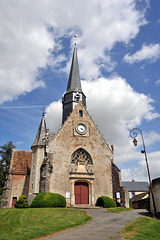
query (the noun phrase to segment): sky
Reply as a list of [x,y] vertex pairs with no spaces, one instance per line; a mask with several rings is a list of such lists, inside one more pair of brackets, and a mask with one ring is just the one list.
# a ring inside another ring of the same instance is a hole
[[74,35],[78,36],[76,41],[80,73],[83,91],[87,98],[87,109],[109,145],[114,145],[114,161],[121,170],[122,180],[127,181],[148,181],[145,159],[141,152],[143,148],[141,134],[137,132],[138,147],[135,147],[129,134],[131,129],[136,128],[140,129],[143,134],[152,179],[160,176],[160,65],[160,0],[140,0],[56,0],[0,0],[0,7],[0,135],[0,146],[12,140],[17,149],[30,150],[33,143],[42,117],[43,108],[45,106],[47,126],[51,132],[57,132],[61,126],[62,116],[62,96],[66,90],[75,40]]

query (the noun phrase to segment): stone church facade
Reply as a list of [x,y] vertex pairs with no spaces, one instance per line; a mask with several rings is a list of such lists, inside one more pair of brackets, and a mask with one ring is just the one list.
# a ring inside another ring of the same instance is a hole
[[[62,125],[57,134],[50,133],[46,126],[44,111],[37,134],[30,151],[16,150],[14,148],[11,162],[10,173],[6,182],[1,204],[2,207],[12,207],[17,198],[24,193],[28,195],[29,204],[34,198],[39,192],[49,192],[58,193],[66,197],[67,205],[84,204],[96,205],[96,201],[99,196],[108,196],[116,200],[116,193],[122,191],[121,180],[121,175],[120,171],[113,161],[114,151],[113,146],[109,147],[105,140],[86,109],[86,97],[83,92],[81,86],[76,45],[74,49],[71,68],[67,88],[62,100],[63,108]],[[15,167],[17,162],[19,162],[19,170]],[[19,158],[17,157],[19,153]]]

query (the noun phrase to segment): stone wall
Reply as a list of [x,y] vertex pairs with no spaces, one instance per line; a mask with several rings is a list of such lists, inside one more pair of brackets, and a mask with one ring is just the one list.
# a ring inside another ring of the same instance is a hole
[[120,193],[121,203],[121,207],[124,207],[129,208],[129,195],[128,190],[124,187],[122,186],[120,189]]
[[113,192],[113,198],[117,203],[117,198],[116,193],[119,192],[120,194],[121,179],[121,172],[117,166],[112,162],[112,176]]
[[[157,178],[152,180],[152,184],[154,196],[156,208],[156,211],[159,215],[160,213],[160,178]],[[152,197],[150,193],[150,201],[151,213],[154,214],[154,211]]]
[[29,195],[34,194],[38,194],[39,192],[40,175],[40,169],[42,165],[44,158],[44,147],[42,146],[36,146],[32,147],[32,156],[31,169],[30,178],[29,191]]
[[29,185],[29,175],[25,175],[15,174],[17,175],[10,174],[6,182],[4,189],[1,203],[1,207],[3,208],[7,208],[12,207],[12,201],[13,197],[18,199],[21,195],[28,195]]
[[50,164],[48,160],[48,158],[45,158],[44,162],[41,167],[40,172],[40,183],[39,190],[40,194],[42,192],[50,192],[50,174],[52,173],[52,169],[50,168]]
[[[94,123],[81,103],[79,103],[64,124],[54,139],[47,148],[47,153],[52,154],[52,158],[51,163],[53,167],[53,172],[50,176],[50,191],[61,194],[65,197],[65,196],[70,194],[70,204],[74,204],[74,185],[76,181],[87,182],[89,186],[89,203],[94,205],[98,197],[104,195],[113,198],[112,175],[112,164],[113,154],[111,150],[107,144]],[[71,170],[71,157],[74,152],[79,148],[83,149],[89,153],[91,157],[93,162],[92,169],[92,173],[86,171],[79,168],[76,173],[73,174]],[[76,126],[79,122],[83,123],[87,126],[87,130],[85,134],[81,135],[76,132]],[[83,111],[83,117],[79,117],[79,111]]]
[[2,198],[1,203],[1,208],[8,208],[9,206],[10,197],[9,199],[10,196],[10,186],[11,180],[10,182],[11,175],[8,175],[5,180],[5,185],[4,186]]
[[13,197],[17,198],[18,199],[22,194],[24,195],[28,195],[29,183],[29,179],[30,169],[32,153],[33,152],[29,151],[13,149],[11,161],[9,174],[6,179],[4,189],[2,198],[1,203],[1,207],[5,208],[8,207],[12,207],[12,201]]

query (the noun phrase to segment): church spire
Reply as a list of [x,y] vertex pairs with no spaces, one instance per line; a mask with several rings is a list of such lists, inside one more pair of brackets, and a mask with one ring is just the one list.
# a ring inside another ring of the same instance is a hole
[[78,61],[77,52],[76,45],[75,45],[73,54],[71,67],[70,72],[68,83],[67,90],[67,92],[75,90],[82,91],[80,79],[79,68]]
[[71,66],[70,73],[68,81],[67,89],[64,95],[62,100],[63,104],[63,108],[62,125],[66,120],[67,118],[73,110],[80,100],[81,100],[86,107],[86,97],[83,92],[82,90],[80,78],[78,61],[76,45],[75,43],[73,54]]
[[39,128],[37,132],[37,134],[33,144],[32,143],[32,147],[37,146],[42,146],[46,145],[44,143],[44,138],[47,131],[46,127],[45,116],[45,107],[43,110],[42,118],[40,123]]

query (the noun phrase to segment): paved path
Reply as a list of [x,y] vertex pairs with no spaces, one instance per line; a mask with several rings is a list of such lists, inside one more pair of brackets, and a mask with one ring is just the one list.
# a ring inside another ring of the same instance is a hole
[[42,238],[42,240],[108,240],[112,238],[113,239],[120,240],[122,236],[120,232],[120,231],[125,225],[131,221],[136,219],[138,217],[146,216],[148,211],[144,210],[134,210],[118,214],[112,213],[107,212],[105,209],[85,209],[89,215],[93,217],[93,220],[91,221],[87,224],[83,226],[77,227],[75,229],[67,230],[63,232],[58,233],[48,237]]

